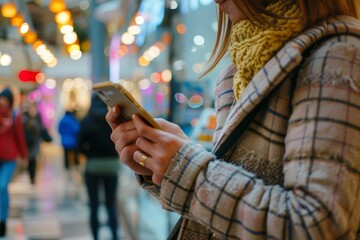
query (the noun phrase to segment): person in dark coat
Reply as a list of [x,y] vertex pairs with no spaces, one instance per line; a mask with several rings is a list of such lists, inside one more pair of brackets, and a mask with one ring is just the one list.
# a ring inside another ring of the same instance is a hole
[[41,141],[45,141],[48,142],[52,141],[52,138],[43,124],[40,113],[38,111],[36,103],[30,103],[27,108],[23,113],[23,120],[24,128],[26,143],[28,150],[29,154],[28,155],[28,171],[31,183],[33,184],[35,183],[37,158],[39,154]]
[[86,156],[85,177],[85,182],[87,189],[89,201],[90,215],[90,225],[94,240],[99,239],[98,233],[99,225],[98,209],[100,204],[99,195],[102,186],[105,194],[105,204],[108,216],[108,224],[111,230],[112,235],[112,239],[117,239],[118,229],[118,221],[116,205],[116,196],[118,184],[118,180],[119,162],[118,155],[114,148],[114,144],[110,139],[111,129],[105,120],[105,116],[108,110],[106,105],[95,95],[93,95],[90,109],[87,116],[81,121],[79,140],[80,151]]

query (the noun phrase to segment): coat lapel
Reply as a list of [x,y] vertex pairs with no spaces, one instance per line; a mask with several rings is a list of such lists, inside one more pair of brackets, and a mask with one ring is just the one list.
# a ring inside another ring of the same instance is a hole
[[238,125],[261,101],[265,97],[277,86],[304,60],[302,55],[305,51],[308,48],[323,37],[343,33],[352,33],[360,36],[359,28],[356,27],[360,22],[351,17],[341,16],[342,17],[331,18],[319,25],[306,31],[286,44],[275,56],[268,61],[265,65],[253,78],[242,94],[240,99],[234,104],[229,112],[228,116],[223,128],[215,140],[213,152],[217,150],[222,143],[227,139],[229,135]]

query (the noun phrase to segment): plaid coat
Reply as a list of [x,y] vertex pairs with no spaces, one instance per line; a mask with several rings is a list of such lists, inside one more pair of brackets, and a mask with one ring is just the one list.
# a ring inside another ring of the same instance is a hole
[[[165,209],[177,212],[185,217],[182,226],[179,239],[353,239],[360,239],[360,22],[351,17],[339,16],[327,20],[301,34],[286,44],[253,78],[238,101],[234,101],[232,87],[235,68],[231,67],[225,70],[218,80],[216,90],[217,128],[214,137],[214,152],[220,146],[247,114],[271,91],[271,96],[244,133],[234,142],[233,146],[221,160],[194,143],[189,143],[182,147],[174,157],[170,165],[160,188],[147,184],[142,185],[157,196]],[[309,54],[305,54],[307,49],[313,49]]]

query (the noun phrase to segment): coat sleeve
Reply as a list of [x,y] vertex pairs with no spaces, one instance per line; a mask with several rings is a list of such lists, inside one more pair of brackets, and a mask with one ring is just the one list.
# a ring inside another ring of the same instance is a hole
[[360,43],[356,45],[339,42],[322,47],[313,53],[303,68],[298,80],[298,85],[294,92],[293,101],[293,108],[286,137],[283,169],[285,180],[283,186],[273,185],[266,185],[252,173],[246,171],[240,167],[217,159],[202,148],[192,143],[183,146],[174,158],[167,172],[160,191],[160,198],[164,208],[177,212],[202,224],[219,236],[229,239],[355,239],[359,227],[360,209],[360,51]]

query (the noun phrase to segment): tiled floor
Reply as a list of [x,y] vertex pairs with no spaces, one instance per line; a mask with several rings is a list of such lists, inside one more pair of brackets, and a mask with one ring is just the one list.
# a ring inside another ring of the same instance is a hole
[[[61,148],[54,144],[43,144],[36,184],[31,185],[26,172],[19,170],[9,187],[11,198],[10,202],[11,206],[7,229],[8,235],[7,240],[92,240],[88,225],[88,217],[87,198],[82,179],[81,170],[74,170],[70,173],[63,171]],[[134,180],[132,173],[123,167],[120,174],[118,200],[120,224],[120,240],[165,240],[169,230],[176,221],[178,216],[164,211],[155,200],[138,187]],[[110,240],[110,232],[104,224],[100,230],[100,240]],[[102,222],[106,221],[105,209],[101,208],[100,215]]]

